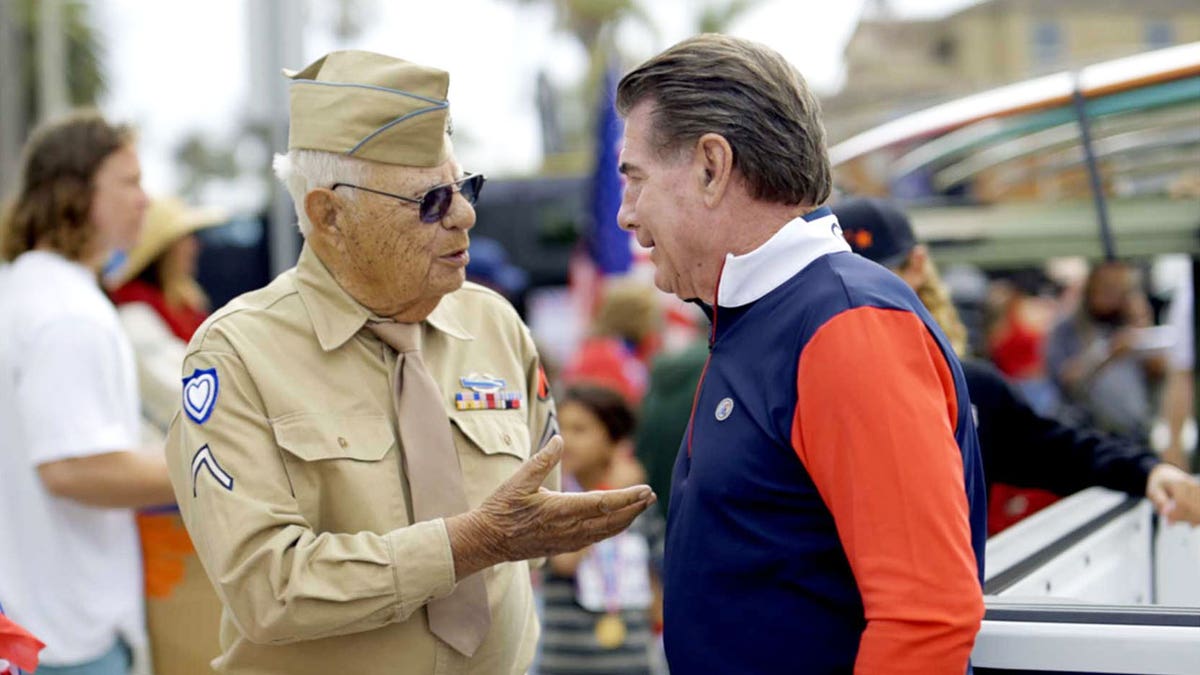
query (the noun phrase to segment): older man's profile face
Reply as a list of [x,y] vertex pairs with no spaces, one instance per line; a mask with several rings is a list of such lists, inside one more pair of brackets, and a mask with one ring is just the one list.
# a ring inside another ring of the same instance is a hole
[[701,213],[702,173],[698,174],[690,152],[684,152],[675,157],[662,157],[656,145],[653,122],[654,102],[649,99],[636,105],[627,117],[619,168],[625,180],[621,205],[618,214],[618,225],[634,233],[639,245],[651,249],[650,256],[655,266],[655,286],[684,299],[706,298],[715,287],[717,267],[710,263],[722,259],[713,253],[713,238]]
[[[432,223],[422,222],[417,205],[359,189],[352,200],[343,200],[339,220],[346,253],[342,264],[352,268],[337,271],[339,277],[352,276],[358,291],[367,296],[358,299],[381,315],[391,315],[417,303],[433,302],[463,286],[468,259],[469,230],[475,223],[474,209],[461,194],[456,194],[443,220]],[[419,199],[428,189],[461,179],[463,172],[452,156],[439,167],[419,168],[375,163],[361,184],[365,187]]]

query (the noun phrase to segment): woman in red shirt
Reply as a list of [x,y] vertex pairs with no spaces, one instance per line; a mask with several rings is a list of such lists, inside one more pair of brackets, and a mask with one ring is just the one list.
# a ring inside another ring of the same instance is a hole
[[[177,200],[157,200],[150,205],[141,237],[124,264],[106,281],[122,324],[134,348],[142,406],[142,437],[161,443],[171,419],[180,406],[180,385],[182,362],[188,341],[208,316],[209,300],[195,278],[199,246],[195,231],[221,223],[225,219],[217,211],[190,209]],[[176,509],[139,513],[137,519],[142,545],[148,629],[156,672],[201,672],[209,670],[208,662],[219,654],[218,632],[221,605],[203,571]]]

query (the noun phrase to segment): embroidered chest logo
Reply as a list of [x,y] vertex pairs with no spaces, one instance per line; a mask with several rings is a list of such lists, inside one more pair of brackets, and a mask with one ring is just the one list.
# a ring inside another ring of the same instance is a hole
[[460,377],[460,384],[466,390],[455,393],[455,409],[460,410],[521,409],[522,394],[518,391],[504,391],[506,380],[486,373],[473,372],[465,376]]
[[732,398],[726,397],[720,401],[716,407],[714,414],[717,421],[724,421],[731,415],[734,408],[734,402]]
[[191,376],[183,379],[183,393],[182,408],[189,418],[198,425],[206,422],[212,414],[219,392],[219,379],[215,368],[208,369],[195,369]]

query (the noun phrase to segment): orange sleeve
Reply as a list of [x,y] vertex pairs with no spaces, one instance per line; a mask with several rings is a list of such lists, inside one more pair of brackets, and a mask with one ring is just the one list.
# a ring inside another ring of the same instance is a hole
[[958,413],[953,376],[937,344],[916,315],[901,311],[866,307],[845,311],[820,328],[802,352],[797,373],[798,402],[792,428],[792,444],[832,515],[861,594],[867,622],[857,657],[855,673],[964,674],[984,610],[971,536],[961,453],[953,434]]

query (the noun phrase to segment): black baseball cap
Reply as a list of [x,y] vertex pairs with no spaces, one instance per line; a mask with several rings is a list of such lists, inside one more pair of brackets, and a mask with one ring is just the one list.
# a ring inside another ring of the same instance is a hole
[[845,238],[853,251],[873,261],[890,268],[901,267],[917,243],[910,221],[903,211],[892,202],[875,198],[857,197],[842,200],[830,206],[838,220]]

